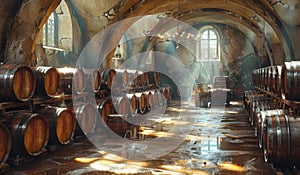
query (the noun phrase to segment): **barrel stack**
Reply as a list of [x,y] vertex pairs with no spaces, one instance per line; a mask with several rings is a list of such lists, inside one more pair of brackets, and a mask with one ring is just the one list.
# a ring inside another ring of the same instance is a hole
[[[0,108],[1,112],[0,121],[0,147],[0,171],[8,166],[18,166],[33,160],[39,157],[76,142],[80,142],[82,138],[91,135],[101,135],[105,136],[108,132],[119,137],[126,137],[130,139],[137,137],[138,126],[127,121],[127,119],[141,118],[163,106],[171,99],[170,87],[160,87],[160,73],[155,71],[146,71],[127,69],[81,68],[57,68],[44,66],[32,67],[24,65],[5,64],[0,67]],[[128,136],[125,134],[134,127],[136,135],[131,134]],[[90,102],[90,98],[95,98],[95,104]]]
[[280,65],[264,67],[253,71],[253,85],[255,89],[251,91],[246,91],[244,95],[244,106],[249,118],[250,123],[255,127],[256,132],[259,142],[259,146],[263,152],[263,159],[277,167],[286,169],[299,166],[300,162],[298,154],[300,154],[298,147],[300,146],[300,115],[300,61],[291,61]]

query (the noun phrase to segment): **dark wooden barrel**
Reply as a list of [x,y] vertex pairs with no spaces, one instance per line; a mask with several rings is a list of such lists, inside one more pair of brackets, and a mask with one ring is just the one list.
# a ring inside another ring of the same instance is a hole
[[164,92],[164,94],[168,102],[171,100],[171,87],[165,87]]
[[284,111],[286,110],[278,109],[271,109],[273,110],[269,110],[261,111],[260,114],[260,126],[258,128],[258,143],[260,148],[264,149],[264,148],[266,144],[265,139],[266,135],[265,137],[266,131],[266,118],[270,117],[274,115],[281,115],[287,112]]
[[144,91],[146,92],[142,92],[146,95],[147,99],[147,112],[151,111],[151,105],[152,91]]
[[148,74],[149,80],[149,84],[154,85],[159,85],[160,81],[160,72],[156,71],[149,71]]
[[52,67],[38,66],[40,67],[37,67],[33,68],[36,78],[36,88],[35,95],[38,95],[36,96],[44,98],[47,97],[53,97],[58,94],[57,93],[59,88],[59,82],[60,80],[59,73],[56,68]]
[[99,92],[101,84],[101,80],[102,81],[100,72],[96,69],[84,69],[84,74],[85,74],[87,78],[86,85],[86,90],[90,92],[95,93]]
[[272,68],[271,76],[270,87],[270,91],[276,94],[277,90],[276,91],[277,87],[278,72],[278,70],[277,66],[271,66]]
[[106,125],[114,132],[118,135],[122,137],[126,136],[125,135],[125,134],[127,127],[127,123],[123,118],[122,119],[123,115],[117,114],[109,114],[107,118]]
[[127,94],[127,96],[129,103],[129,113],[131,116],[135,116],[137,114],[138,110],[138,96],[137,98],[136,94]]
[[25,156],[23,155],[37,156],[44,152],[49,140],[49,125],[45,117],[39,114],[35,113],[33,114],[29,112],[21,111],[13,112],[12,118],[7,122],[7,126],[9,129],[12,136],[12,145],[11,156]]
[[59,88],[59,92],[61,93],[68,94],[72,94],[72,90],[74,90],[75,93],[80,94],[84,92],[86,88],[86,78],[83,70],[82,69],[72,68],[57,68],[58,71],[60,76]]
[[11,147],[11,135],[9,131],[5,125],[1,123],[0,124],[0,167],[5,163],[10,153]]
[[257,87],[258,89],[259,85],[259,69],[255,69],[252,73],[252,83],[253,87]]
[[13,100],[28,101],[33,95],[35,91],[36,85],[36,81],[35,76],[31,68],[25,65],[5,64],[0,67],[0,101],[8,101]]
[[267,80],[266,84],[267,82],[266,90],[269,90],[267,91],[272,92],[273,91],[272,88],[273,88],[272,84],[274,80],[273,79],[273,74],[272,76],[273,72],[273,66],[268,66],[267,68],[266,66],[267,72]]
[[107,87],[110,91],[112,89],[113,81],[115,77],[116,72],[115,69],[105,69],[102,73],[102,75],[101,76],[104,83]]
[[147,72],[143,71],[138,71],[139,85],[142,86],[147,86],[149,83],[149,74]]
[[300,143],[300,135],[299,130],[300,124],[300,120],[299,116],[286,115],[282,114],[283,115],[273,115],[270,117],[266,118],[266,145],[264,149],[264,160],[278,166],[286,165],[291,166],[300,164],[300,156],[299,158],[300,150],[299,151]]
[[53,107],[48,107],[41,109],[38,113],[44,116],[48,122],[49,123],[50,131],[49,144],[57,144],[57,143],[65,145],[71,142],[76,128],[76,120],[75,113],[71,110],[67,108]]
[[114,108],[117,114],[125,115],[129,114],[129,108],[130,104],[127,96],[119,96],[121,97],[112,98],[113,104],[114,104]]
[[271,109],[270,108],[270,100],[272,99],[266,98],[261,98],[263,99],[258,99],[253,102],[254,104],[253,120],[253,124],[255,127],[255,136],[259,136],[260,134],[261,115],[261,112],[267,110]]
[[249,98],[250,103],[249,106],[250,110],[249,111],[249,121],[251,125],[254,125],[254,113],[256,109],[256,102],[257,100],[261,100],[266,98],[265,94],[252,94],[254,95],[250,95]]
[[276,80],[276,95],[279,97],[283,96],[282,95],[283,89],[283,79],[282,75],[283,77],[282,70],[282,65],[276,66],[277,68],[277,76],[275,82]]
[[148,100],[146,93],[138,93],[134,94],[137,96],[138,105],[138,109],[137,112],[141,114],[143,114],[147,113],[148,108],[147,107],[148,103],[147,98]]
[[97,120],[98,116],[97,114],[98,112],[95,106],[91,104],[87,103],[83,104],[82,104],[75,108],[76,110],[75,114],[76,114],[77,121],[79,125],[80,126],[77,126],[81,131],[77,132],[78,133],[82,131],[85,135],[86,134],[89,134],[94,132],[96,128],[97,124]]
[[102,119],[102,124],[105,124],[108,116],[110,114],[114,114],[115,112],[113,104],[111,99],[109,98],[104,98],[106,99],[102,99],[98,102],[98,106],[97,107]]
[[290,62],[285,62],[282,67],[283,88],[283,92],[282,97],[289,100],[300,100],[300,61],[292,61]]
[[261,87],[265,90],[267,90],[268,86],[268,80],[269,76],[268,78],[269,75],[268,71],[269,73],[268,67],[264,67],[262,69],[264,70],[262,71],[263,77],[263,87]]

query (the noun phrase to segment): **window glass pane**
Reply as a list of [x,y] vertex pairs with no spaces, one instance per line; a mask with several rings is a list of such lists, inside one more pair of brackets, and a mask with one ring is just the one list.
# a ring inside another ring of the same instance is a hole
[[210,33],[210,39],[217,39],[217,37],[214,31],[210,30],[209,35]]
[[201,34],[201,39],[208,39],[208,31],[204,31],[206,32],[203,32],[202,36]]

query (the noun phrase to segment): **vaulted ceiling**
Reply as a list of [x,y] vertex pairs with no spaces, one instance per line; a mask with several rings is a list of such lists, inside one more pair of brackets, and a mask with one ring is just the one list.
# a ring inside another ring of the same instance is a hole
[[[79,50],[97,33],[111,24],[126,18],[156,14],[160,14],[180,20],[193,26],[196,26],[202,23],[216,23],[229,25],[241,31],[247,36],[254,41],[259,38],[265,38],[266,42],[265,47],[269,48],[273,55],[273,59],[292,60],[299,58],[300,54],[300,44],[297,39],[300,35],[300,2],[296,0],[203,0],[106,0],[65,0],[72,14],[73,27],[77,36],[83,36],[74,41]],[[40,30],[50,14],[59,4],[61,0],[14,0],[6,1],[2,0],[0,3],[0,59],[9,62],[32,64],[34,49],[34,44]],[[276,55],[284,55],[284,58],[277,58]],[[128,27],[132,24],[128,23]],[[276,63],[272,59],[271,62]]]

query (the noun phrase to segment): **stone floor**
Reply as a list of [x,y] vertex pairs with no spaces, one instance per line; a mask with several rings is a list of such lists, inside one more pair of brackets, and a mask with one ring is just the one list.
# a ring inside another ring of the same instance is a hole
[[[198,108],[191,104],[184,104],[180,106],[175,102],[171,102],[164,115],[167,120],[161,120],[159,125],[160,129],[153,132],[148,132],[148,136],[143,140],[137,141],[142,145],[146,141],[160,137],[165,137],[167,140],[155,145],[149,152],[141,152],[150,156],[140,160],[134,154],[130,157],[121,155],[122,150],[115,149],[115,153],[107,151],[103,151],[101,147],[106,148],[113,145],[113,139],[104,139],[103,143],[98,150],[87,138],[81,142],[72,144],[62,149],[47,154],[36,160],[18,167],[12,167],[3,174],[12,175],[26,174],[31,175],[51,175],[62,174],[73,175],[82,174],[86,175],[107,174],[194,174],[283,174],[271,165],[264,162],[262,158],[262,151],[258,148],[257,139],[254,135],[254,129],[248,124],[247,117],[241,103],[231,103],[228,107],[208,108]],[[170,137],[177,138],[176,131],[173,133],[172,128],[177,125],[186,125],[185,129],[179,128],[181,132],[177,137],[184,135],[183,139],[172,140]],[[174,148],[168,146],[168,140],[171,140],[174,144]],[[159,157],[155,153],[156,150],[164,150]],[[151,134],[156,134],[155,137],[150,137]],[[175,145],[180,142],[179,146]]]

